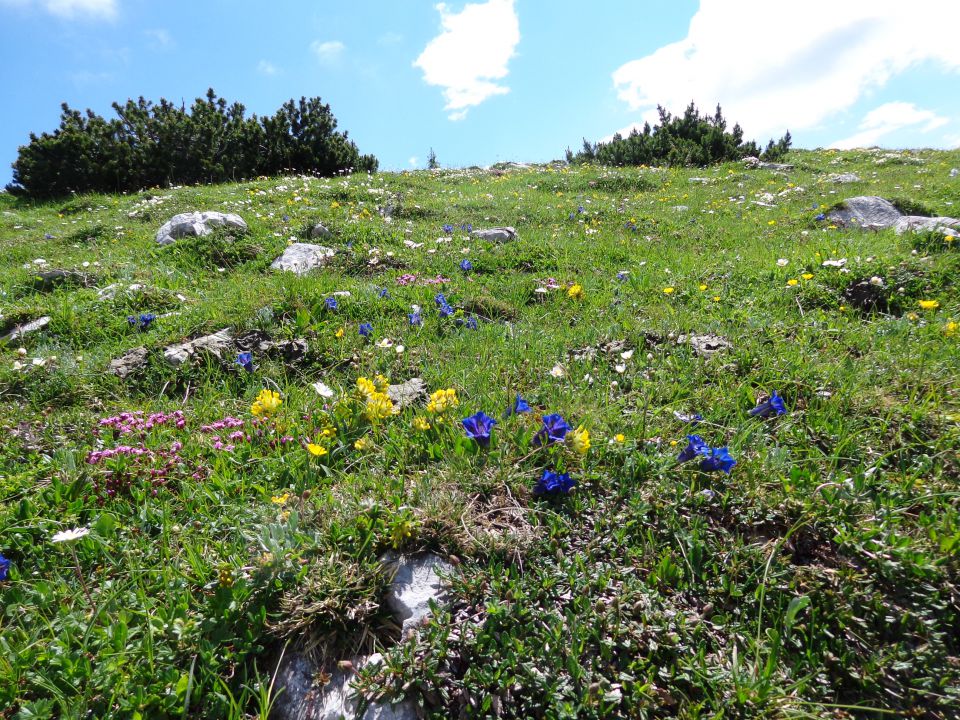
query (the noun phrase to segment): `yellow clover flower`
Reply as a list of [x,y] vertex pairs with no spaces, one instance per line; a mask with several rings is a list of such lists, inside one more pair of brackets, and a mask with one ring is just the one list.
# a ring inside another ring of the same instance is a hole
[[251,407],[251,413],[255,416],[270,415],[276,411],[282,403],[279,393],[264,388],[258,395]]
[[583,425],[581,425],[567,434],[567,439],[572,449],[578,454],[585,455],[591,446],[589,431],[585,429]]
[[459,406],[459,401],[454,388],[438,390],[431,395],[427,408],[428,412],[437,415],[442,415],[450,409],[454,408]]
[[415,430],[422,431],[429,430],[431,426],[429,422],[426,418],[421,416],[416,416],[413,420],[412,424]]
[[375,423],[387,418],[394,414],[394,406],[392,401],[386,393],[375,392],[367,398],[364,415],[369,421]]
[[583,298],[584,292],[582,285],[576,283],[569,287],[567,293],[569,298],[578,300]]

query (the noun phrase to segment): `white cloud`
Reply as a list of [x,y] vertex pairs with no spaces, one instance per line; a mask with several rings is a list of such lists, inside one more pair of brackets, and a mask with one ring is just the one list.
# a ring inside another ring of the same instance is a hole
[[341,41],[314,41],[310,47],[312,51],[322,63],[331,64],[339,60],[345,50],[345,46]]
[[117,0],[0,0],[0,4],[9,6],[26,7],[37,5],[52,14],[64,18],[70,19],[80,16],[89,16],[110,19],[115,18],[117,11]]
[[150,39],[150,44],[153,49],[164,49],[173,45],[173,40],[169,32],[165,29],[161,28],[149,29],[144,31],[144,35]]
[[717,103],[722,104],[725,117],[741,124],[749,138],[815,127],[832,115],[850,107],[867,93],[886,84],[891,77],[927,61],[944,71],[960,71],[960,43],[956,43],[955,30],[960,24],[960,3],[940,0],[914,0],[908,4],[898,0],[788,0],[772,3],[767,0],[702,0],[685,38],[617,68],[612,77],[619,96],[631,109],[647,111],[660,103],[673,113],[681,112],[692,99],[702,112],[712,113]]
[[261,59],[257,66],[257,72],[262,75],[267,76],[272,76],[278,74],[278,68],[273,64],[267,60]]
[[834,142],[831,147],[843,149],[874,146],[881,137],[901,129],[922,125],[918,130],[922,132],[929,132],[948,123],[948,118],[940,116],[932,111],[918,108],[913,103],[899,102],[890,102],[876,108],[865,115],[859,126],[859,132],[847,138]]
[[414,167],[418,166],[419,160],[417,156],[411,156],[408,160],[409,165],[413,167]]
[[510,89],[495,82],[508,76],[508,61],[513,57],[520,39],[519,20],[514,7],[514,0],[488,0],[487,2],[467,4],[460,13],[451,13],[443,2],[435,6],[441,16],[442,33],[431,40],[413,64],[423,71],[425,81],[431,85],[442,87],[450,120],[463,119],[470,108],[478,105],[490,97],[507,93]]

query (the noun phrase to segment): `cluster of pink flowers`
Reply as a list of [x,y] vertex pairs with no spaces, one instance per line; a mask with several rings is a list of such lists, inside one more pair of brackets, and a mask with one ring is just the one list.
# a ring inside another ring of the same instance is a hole
[[227,417],[209,424],[200,427],[201,432],[209,433],[227,429],[239,428],[244,426],[244,421],[238,418],[227,416]]
[[[119,496],[128,495],[134,487],[149,486],[151,495],[156,496],[160,488],[166,485],[169,480],[185,476],[190,470],[178,453],[183,447],[181,442],[174,442],[169,450],[151,450],[144,446],[119,445],[113,448],[92,451],[87,455],[86,463],[93,465],[98,465],[112,458],[131,458],[129,463],[118,465],[109,465],[93,477],[92,486],[100,502]],[[198,468],[192,475],[193,479],[201,481],[204,477],[204,471]]]
[[136,432],[146,432],[156,427],[171,424],[180,429],[184,428],[186,424],[184,413],[179,410],[170,413],[159,412],[145,416],[143,411],[125,412],[115,416],[103,418],[98,422],[98,427],[112,429],[116,434],[124,435]]
[[403,274],[396,279],[396,283],[399,285],[404,286],[410,285],[418,282],[424,285],[432,285],[445,284],[451,282],[450,279],[438,274],[435,278],[420,278],[415,274]]
[[136,446],[120,445],[113,448],[108,448],[96,451],[92,451],[87,455],[86,462],[92,465],[98,464],[107,459],[120,456],[128,456],[137,457],[145,455],[153,457],[154,452],[143,446]]

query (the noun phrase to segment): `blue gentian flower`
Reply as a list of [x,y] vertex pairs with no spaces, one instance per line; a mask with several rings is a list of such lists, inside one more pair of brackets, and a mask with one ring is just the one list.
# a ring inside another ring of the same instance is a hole
[[373,335],[373,328],[371,323],[362,323],[359,327],[358,331],[361,336],[365,337],[369,337]]
[[680,454],[677,459],[681,464],[687,462],[699,456],[709,456],[711,452],[709,445],[698,435],[687,435],[689,444]]
[[454,226],[451,224],[444,224],[442,227],[442,231],[446,234],[451,234],[454,230]]
[[751,416],[757,416],[762,418],[766,418],[772,415],[782,415],[788,412],[782,399],[775,391],[769,399],[759,404],[747,413]]
[[493,426],[498,422],[481,411],[473,415],[462,420],[462,424],[469,438],[474,439],[481,447],[488,447]]
[[622,282],[626,281],[629,274],[629,271],[619,271],[616,276],[616,277],[618,281]]
[[722,470],[725,474],[730,474],[732,467],[736,464],[736,460],[731,457],[726,446],[719,448],[714,448],[710,449],[710,453],[700,463],[700,469],[707,472],[711,471]]
[[814,219],[817,221],[823,221],[827,218],[826,217],[824,213],[820,213],[816,215]]
[[505,413],[504,417],[508,417],[514,414],[520,414],[530,412],[532,411],[531,406],[517,393],[515,401],[511,407],[509,407]]
[[248,352],[243,352],[238,354],[236,362],[246,371],[252,373],[254,369],[252,353]]
[[436,306],[442,306],[448,303],[443,293],[437,293],[434,298]]
[[469,272],[473,269],[473,265],[469,259],[463,259],[459,264],[460,269],[465,272]]
[[471,223],[465,223],[461,225],[461,230],[463,230],[467,232],[472,232],[473,228]]
[[289,216],[285,214],[282,217],[283,222],[289,222],[290,218]]
[[561,474],[545,469],[542,476],[537,482],[533,491],[535,495],[548,495],[569,494],[576,486],[576,481],[571,479],[569,473],[565,473]]
[[390,297],[389,292],[387,288],[379,288],[377,294],[379,298],[388,298]]
[[423,323],[421,315],[419,311],[417,311],[408,314],[408,318],[410,326],[421,326]]
[[3,581],[7,579],[9,573],[9,569],[11,565],[11,561],[5,557],[0,553],[0,581]]
[[581,214],[585,212],[585,207],[584,209],[583,205],[579,205],[577,209],[577,213],[580,214]]
[[338,300],[334,297],[327,297],[324,302],[325,306],[328,310],[335,311],[338,309]]
[[473,330],[478,330],[478,322],[476,316],[469,316],[466,321],[466,328]]
[[553,414],[542,417],[543,428],[534,436],[533,442],[536,445],[548,444],[558,442],[563,442],[567,434],[572,428],[563,418],[560,414]]
[[440,308],[439,313],[441,317],[449,317],[453,315],[455,311],[449,304],[444,303]]
[[145,313],[138,316],[128,316],[127,319],[129,324],[138,326],[140,330],[144,331],[148,329],[157,316],[152,313]]

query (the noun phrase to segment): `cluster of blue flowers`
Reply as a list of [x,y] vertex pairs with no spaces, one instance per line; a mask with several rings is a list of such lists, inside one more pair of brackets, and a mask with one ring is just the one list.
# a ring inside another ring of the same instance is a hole
[[436,306],[438,306],[441,317],[449,317],[453,315],[455,311],[449,304],[444,294],[442,293],[437,293],[434,298]]
[[135,325],[142,331],[147,330],[152,323],[156,320],[157,316],[152,313],[145,313],[138,316],[131,315],[127,317],[127,320],[130,325]]
[[242,367],[246,372],[251,373],[254,371],[253,357],[251,352],[243,352],[238,354],[236,363]]
[[463,259],[459,264],[460,269],[465,272],[469,272],[473,269],[473,265],[469,259]]
[[[443,225],[441,229],[446,234],[452,234],[455,229],[454,225],[448,223]],[[472,232],[473,228],[471,223],[462,223],[460,226],[460,230],[467,232]]]
[[562,495],[569,494],[576,486],[576,481],[572,479],[568,473],[558,473],[545,468],[542,476],[537,482],[533,491],[535,495]]
[[338,310],[338,300],[334,297],[329,297],[324,300],[324,304],[326,308],[331,311],[335,311]]
[[373,335],[373,327],[371,323],[367,322],[360,325],[358,331],[361,336],[368,338]]
[[3,581],[7,579],[9,573],[9,569],[11,565],[11,561],[5,557],[0,553],[0,581]]

